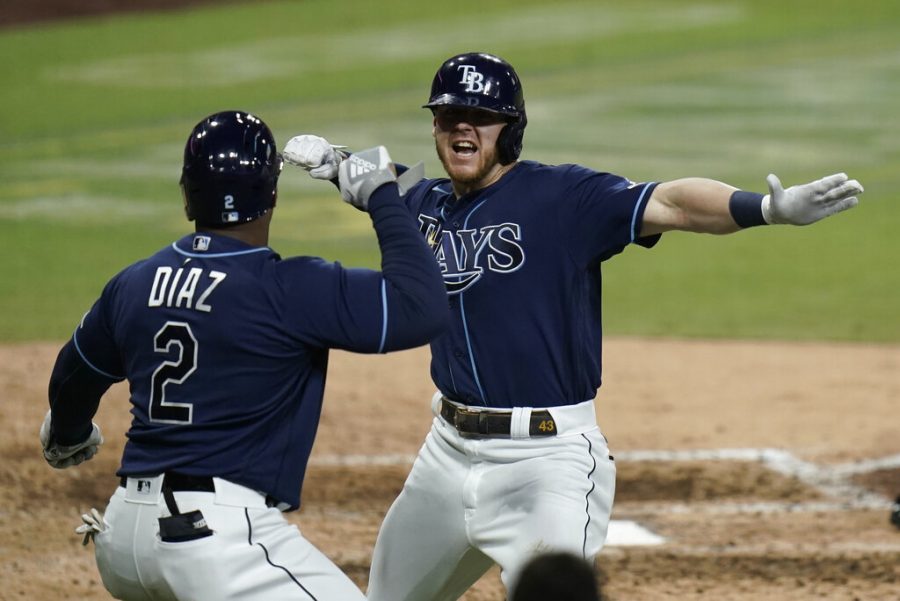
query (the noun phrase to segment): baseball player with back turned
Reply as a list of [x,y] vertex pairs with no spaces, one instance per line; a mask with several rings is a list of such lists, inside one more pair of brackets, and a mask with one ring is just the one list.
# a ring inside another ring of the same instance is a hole
[[[370,601],[454,600],[496,562],[508,589],[523,565],[538,552],[569,551],[591,561],[605,542],[615,488],[615,465],[596,419],[594,399],[601,382],[601,264],[633,243],[650,248],[669,230],[721,234],[772,224],[806,225],[856,205],[862,186],[842,173],[784,190],[776,175],[768,175],[769,194],[746,192],[712,179],[692,178],[642,183],[577,165],[549,165],[518,159],[527,121],[522,86],[512,66],[494,55],[471,52],[450,58],[437,70],[426,107],[432,111],[434,144],[448,178],[422,180],[411,188],[404,199],[434,251],[444,277],[451,313],[451,328],[431,343],[431,373],[437,392],[431,400],[435,419],[403,488],[384,519],[374,550],[367,596]],[[306,135],[293,138],[285,148],[285,160],[311,170],[313,177],[331,179],[337,174],[343,156],[321,137]]]
[[94,540],[97,564],[105,587],[118,599],[140,601],[183,600],[364,600],[356,585],[300,534],[281,512],[298,509],[302,482],[319,420],[330,347],[373,354],[423,345],[447,326],[448,314],[443,283],[430,250],[398,195],[397,177],[383,146],[359,153],[367,170],[341,169],[341,188],[346,199],[370,214],[382,255],[382,271],[351,269],[313,257],[281,258],[267,245],[282,161],[270,129],[257,117],[242,111],[224,111],[205,118],[192,130],[185,147],[181,182],[188,219],[196,221],[196,230],[114,276],[58,355],[49,386],[51,408],[39,432],[44,456],[53,467],[66,468],[91,458],[103,440],[92,420],[102,395],[115,381],[129,380],[133,417],[119,471],[120,484],[110,499],[105,516],[92,509],[78,530]]

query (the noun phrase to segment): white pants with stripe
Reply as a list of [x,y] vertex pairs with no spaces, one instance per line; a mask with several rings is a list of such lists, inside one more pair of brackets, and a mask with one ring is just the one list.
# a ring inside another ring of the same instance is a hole
[[[597,425],[593,402],[549,409],[558,430],[557,436],[526,438],[464,438],[438,414],[438,394],[433,401],[435,419],[402,490],[385,517],[376,541],[367,594],[368,601],[455,601],[495,563],[500,566],[502,580],[508,591],[524,564],[534,555],[549,551],[569,551],[592,561],[605,542],[615,490],[615,465],[609,455],[607,442]],[[527,418],[513,419],[527,425]]]
[[104,517],[109,527],[95,537],[96,561],[105,587],[115,598],[129,601],[290,600],[302,601],[365,600],[362,592],[344,573],[302,536],[298,528],[287,521],[278,509],[266,507],[264,495],[215,477],[216,492],[175,492],[174,497],[181,514],[200,509],[214,535],[186,542],[164,542],[160,539],[158,518],[170,515],[160,491],[162,477],[129,478],[127,488],[119,487],[111,498]]

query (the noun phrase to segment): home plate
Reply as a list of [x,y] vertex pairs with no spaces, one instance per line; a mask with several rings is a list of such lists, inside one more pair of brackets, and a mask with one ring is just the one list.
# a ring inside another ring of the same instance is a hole
[[639,525],[636,522],[628,520],[611,520],[609,524],[606,545],[609,546],[648,546],[659,545],[666,541],[664,538]]

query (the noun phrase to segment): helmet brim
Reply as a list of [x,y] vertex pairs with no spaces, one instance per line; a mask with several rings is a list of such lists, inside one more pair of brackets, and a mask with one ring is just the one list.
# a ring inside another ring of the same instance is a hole
[[444,106],[456,106],[464,108],[483,110],[490,112],[512,117],[518,117],[522,114],[516,107],[500,102],[493,98],[486,96],[474,96],[476,95],[464,96],[449,93],[442,94],[432,99],[426,104],[421,107],[431,109]]

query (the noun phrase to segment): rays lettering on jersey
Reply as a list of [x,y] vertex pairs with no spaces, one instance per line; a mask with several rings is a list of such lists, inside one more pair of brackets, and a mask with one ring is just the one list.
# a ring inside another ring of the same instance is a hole
[[[213,270],[207,272],[203,269],[196,267],[188,269],[181,267],[176,270],[169,266],[159,266],[156,271],[148,300],[148,307],[171,307],[192,309],[203,312],[211,312],[212,306],[207,302],[214,289],[227,277],[226,273]],[[199,288],[200,292],[195,300]],[[201,279],[203,283],[201,288]]]
[[454,232],[444,230],[440,221],[432,217],[419,214],[420,229],[433,251],[440,267],[449,294],[458,294],[474,285],[482,276],[486,269],[492,272],[502,274],[513,272],[521,268],[525,261],[524,249],[519,243],[522,239],[520,225],[515,223],[482,226],[476,229],[461,229]]

